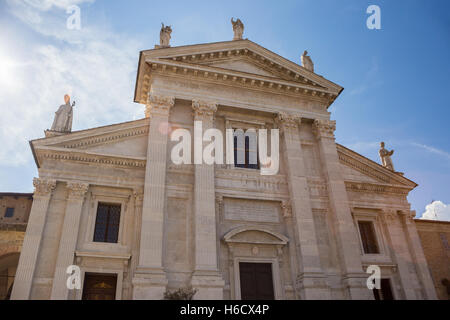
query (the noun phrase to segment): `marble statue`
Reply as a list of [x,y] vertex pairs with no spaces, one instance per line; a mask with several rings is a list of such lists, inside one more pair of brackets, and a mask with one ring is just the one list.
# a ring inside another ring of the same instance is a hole
[[381,160],[383,166],[393,171],[394,171],[394,167],[391,158],[394,152],[394,150],[389,151],[386,149],[385,148],[385,143],[383,142],[380,143],[380,148],[379,153]]
[[61,105],[55,113],[55,117],[50,131],[63,132],[71,132],[72,128],[73,111],[73,107],[76,105],[74,101],[71,106],[70,101],[70,97],[67,93],[64,97],[65,104]]
[[160,33],[160,47],[170,47],[170,43],[171,35],[172,31],[171,26],[164,26],[164,23],[162,23],[162,25]]
[[231,22],[233,26],[234,36],[233,40],[242,40],[244,29],[244,25],[242,22],[239,18],[235,21],[234,22],[234,18],[231,18]]
[[314,65],[310,56],[306,55],[309,53],[305,50],[302,56],[301,57],[302,66],[308,70],[314,72]]

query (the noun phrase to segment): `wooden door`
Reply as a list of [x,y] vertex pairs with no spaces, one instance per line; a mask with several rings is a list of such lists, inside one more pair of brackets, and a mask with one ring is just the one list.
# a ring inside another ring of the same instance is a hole
[[272,265],[269,263],[239,263],[240,275],[241,297],[242,300],[273,300],[274,298],[273,282],[272,271]]
[[113,274],[104,274],[86,273],[84,282],[82,300],[115,300],[116,295],[117,275]]

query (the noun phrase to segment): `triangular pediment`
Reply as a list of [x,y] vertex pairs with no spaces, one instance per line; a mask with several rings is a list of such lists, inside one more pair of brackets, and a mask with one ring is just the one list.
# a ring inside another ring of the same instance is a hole
[[57,135],[31,141],[34,157],[39,168],[45,159],[53,159],[108,164],[138,167],[145,167],[145,163],[148,138],[148,118],[139,120],[116,124],[107,126],[72,132],[67,134]]
[[148,81],[153,73],[164,72],[171,75],[182,76],[199,77],[204,80],[228,82],[229,85],[256,87],[271,90],[277,90],[289,94],[306,94],[326,99],[331,104],[341,92],[343,88],[319,75],[306,69],[298,64],[282,57],[271,51],[264,48],[249,40],[232,41],[186,46],[155,49],[141,52],[135,95],[135,102],[145,103],[149,85]]
[[204,63],[206,65],[214,67],[236,71],[244,72],[252,74],[262,75],[263,76],[274,77],[279,76],[270,70],[262,67],[245,59],[236,59],[232,60],[213,61]]
[[339,144],[336,144],[339,158],[341,165],[344,180],[349,184],[353,184],[353,187],[360,187],[357,185],[366,185],[404,188],[405,192],[414,189],[417,185],[416,183],[404,177],[402,173],[392,171],[369,159]]

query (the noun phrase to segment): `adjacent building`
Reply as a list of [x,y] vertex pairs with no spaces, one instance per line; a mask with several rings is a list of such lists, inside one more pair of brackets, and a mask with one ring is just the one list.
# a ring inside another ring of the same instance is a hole
[[442,300],[450,300],[450,222],[446,221],[427,220],[417,219],[415,221],[417,229],[433,280],[437,293],[438,298]]
[[0,300],[7,299],[10,297],[17,267],[20,253],[31,208],[32,202],[32,193],[0,193]]

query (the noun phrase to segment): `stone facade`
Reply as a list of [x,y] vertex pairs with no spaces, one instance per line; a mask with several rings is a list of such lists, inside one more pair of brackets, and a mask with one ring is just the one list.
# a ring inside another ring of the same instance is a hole
[[417,219],[416,218],[415,223],[417,229],[433,280],[437,293],[438,298],[442,300],[450,300],[450,222],[446,221],[425,220]]
[[[67,266],[74,264],[80,267],[82,281],[91,272],[116,276],[116,299],[162,299],[164,291],[190,285],[198,289],[195,299],[242,299],[241,264],[270,264],[274,299],[374,299],[373,291],[366,289],[367,265],[380,265],[383,278],[389,279],[395,299],[435,299],[436,295],[407,198],[408,193],[417,185],[402,175],[386,168],[336,143],[334,136],[336,125],[327,109],[342,91],[342,87],[248,40],[235,40],[208,44],[154,49],[141,52],[134,101],[146,105],[144,119],[34,140],[30,142],[40,174],[34,181],[36,190],[28,228],[12,294],[12,299],[82,299],[84,290],[68,290],[65,285]],[[171,160],[171,150],[175,144],[169,136],[173,129],[187,129],[193,136],[195,120],[202,121],[203,129],[218,128],[225,135],[225,129],[280,129],[280,169],[276,175],[261,175],[259,170],[219,164],[176,165]],[[94,242],[98,209],[104,202],[121,207],[116,242]],[[373,222],[378,250],[377,254],[364,254],[358,225],[359,221]]]
[[30,213],[32,202],[32,193],[0,193],[0,300],[8,298],[10,294],[14,279],[25,234],[27,224]]

